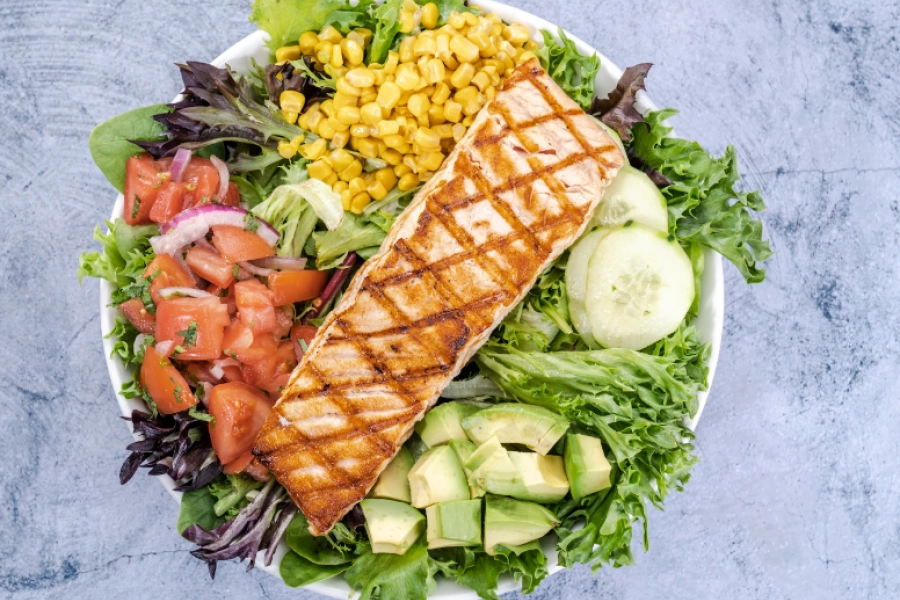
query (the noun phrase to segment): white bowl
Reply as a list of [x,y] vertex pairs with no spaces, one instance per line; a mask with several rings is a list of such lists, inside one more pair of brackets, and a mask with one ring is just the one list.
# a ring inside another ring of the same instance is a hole
[[[719,354],[724,316],[724,284],[721,255],[705,249],[705,270],[702,277],[700,310],[695,325],[703,340],[711,344],[711,354],[709,362],[709,384],[713,381]],[[231,47],[212,62],[216,66],[228,65],[238,72],[252,68],[251,59],[260,64],[267,64],[269,57],[265,34],[258,30]],[[527,12],[490,0],[480,0],[478,4],[486,12],[496,13],[508,23],[520,23],[530,28],[536,40],[541,40],[539,30],[556,31],[556,26]],[[126,399],[118,393],[124,383],[132,377],[119,360],[110,358],[114,340],[104,337],[103,344],[110,376],[122,415],[129,416],[134,409],[144,410],[145,406],[137,399]],[[597,77],[597,94],[604,94],[614,89],[622,71],[602,54],[578,38],[568,33],[582,54],[597,52],[601,59],[601,67]],[[113,328],[119,311],[108,305],[113,289],[109,282],[100,280],[100,311],[102,332],[105,337]],[[340,576],[309,585],[305,589],[336,598],[346,598],[356,595]],[[473,591],[441,578],[436,591],[430,598],[449,600],[475,600],[479,597]],[[541,541],[548,558],[550,575],[564,569],[556,564],[555,540],[550,536]],[[261,555],[256,567],[280,578],[278,567],[287,548],[283,541],[271,567],[262,567]],[[507,574],[500,579],[497,591],[501,594],[518,589],[518,584]],[[174,491],[175,483],[167,476],[159,476],[158,480],[180,504],[182,494]],[[638,108],[644,113],[657,108],[642,91],[638,97]],[[708,392],[700,392],[698,413],[689,424],[692,429],[696,426],[707,400]],[[116,218],[123,216],[123,197],[120,193],[115,203],[111,217]],[[175,530],[174,520],[170,527]]]

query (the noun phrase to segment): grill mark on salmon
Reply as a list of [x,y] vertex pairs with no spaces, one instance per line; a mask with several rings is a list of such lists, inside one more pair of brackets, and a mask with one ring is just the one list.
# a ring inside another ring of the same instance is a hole
[[606,186],[625,160],[611,139],[564,94],[533,59],[517,69],[478,117],[448,159],[397,220],[377,255],[364,264],[333,311],[327,316],[257,438],[253,451],[286,489],[309,521],[312,534],[324,535],[362,498],[442,391],[505,316],[529,290],[540,273],[574,241],[586,225]]

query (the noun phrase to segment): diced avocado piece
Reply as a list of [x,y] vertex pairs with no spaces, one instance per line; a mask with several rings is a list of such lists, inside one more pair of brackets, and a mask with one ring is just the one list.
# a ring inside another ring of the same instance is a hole
[[485,506],[484,543],[485,551],[490,555],[494,555],[496,546],[500,544],[508,546],[518,546],[542,537],[558,524],[558,519],[551,511],[536,503],[492,496],[487,496]]
[[[448,444],[456,453],[460,461],[463,466],[464,472],[467,478],[471,475],[471,471],[466,468],[465,464],[469,457],[476,451],[477,447],[474,443],[467,439],[465,440],[451,440]],[[470,483],[469,487],[471,498],[478,498],[482,496],[484,492],[474,487]]]
[[569,484],[564,467],[563,457],[551,455],[546,456],[531,452],[519,452],[511,451],[507,454],[518,472],[524,489],[523,495],[509,494],[514,497],[525,500],[548,503],[557,502],[566,496],[569,491]]
[[485,493],[486,489],[478,480],[474,475],[481,465],[490,459],[498,452],[505,452],[497,437],[495,435],[482,444],[467,458],[463,464],[464,470],[471,490],[473,498],[482,497]]
[[452,440],[467,440],[468,438],[461,426],[461,421],[466,417],[482,409],[475,405],[451,401],[440,405],[428,412],[423,420],[416,424],[415,429],[421,438],[430,448],[447,443]]
[[428,549],[445,547],[472,546],[481,545],[482,529],[482,504],[480,499],[438,503],[428,507],[426,511]]
[[612,468],[603,451],[601,440],[591,436],[571,433],[567,435],[564,457],[565,461],[565,469],[570,483],[573,498],[578,499],[610,487],[611,483],[610,477]]
[[364,499],[359,503],[365,518],[365,526],[370,540],[373,553],[382,553],[403,554],[418,540],[425,528],[425,518],[420,512],[406,503],[387,499]]
[[425,508],[435,503],[470,499],[467,479],[455,451],[446,445],[433,448],[424,453],[415,464],[408,474],[411,494],[411,504],[417,508]]
[[531,405],[515,403],[503,403],[480,411],[463,419],[462,426],[469,438],[477,444],[483,444],[495,434],[501,443],[522,444],[544,456],[568,430],[569,422],[563,417],[546,409]]
[[374,498],[390,499],[408,503],[411,501],[410,488],[408,478],[408,473],[412,469],[414,462],[412,455],[406,447],[402,447],[398,453],[381,474],[369,495]]
[[511,460],[508,450],[500,446],[474,470],[469,478],[469,484],[477,489],[496,494],[520,498],[527,494],[521,474]]

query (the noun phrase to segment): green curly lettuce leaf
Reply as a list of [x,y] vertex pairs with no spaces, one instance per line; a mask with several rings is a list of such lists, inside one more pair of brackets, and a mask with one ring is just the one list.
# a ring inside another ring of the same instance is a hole
[[433,565],[430,560],[425,541],[424,536],[402,555],[374,553],[367,546],[344,574],[345,579],[352,588],[360,592],[359,600],[368,600],[374,598],[382,600],[425,600],[435,586]]
[[535,52],[540,61],[542,66],[564,91],[571,98],[584,109],[588,110],[594,99],[596,77],[600,67],[600,59],[596,53],[591,56],[580,55],[573,40],[567,37],[561,27],[558,31],[559,40],[552,33],[545,30],[540,31],[544,38],[544,46]]

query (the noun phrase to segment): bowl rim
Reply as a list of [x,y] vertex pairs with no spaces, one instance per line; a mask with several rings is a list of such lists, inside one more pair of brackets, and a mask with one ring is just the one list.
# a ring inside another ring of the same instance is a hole
[[[718,363],[724,322],[724,280],[722,258],[718,253],[704,248],[705,267],[701,281],[701,298],[699,314],[694,322],[704,341],[710,343],[708,389],[698,393],[698,412],[687,423],[692,430],[696,428],[707,401]],[[123,384],[132,376],[113,354],[114,339],[105,337],[113,330],[118,312],[115,306],[108,305],[113,289],[111,282],[100,279],[100,323],[107,368],[120,411],[123,416],[130,416],[132,410],[144,408],[140,400],[124,398],[120,393]],[[212,65],[221,66],[244,62],[249,66],[249,58],[255,58],[261,64],[268,62],[267,33],[257,30],[230,47],[212,61]],[[492,0],[480,0],[479,5],[484,11],[496,13],[508,23],[519,23],[528,27],[534,37],[539,30],[557,31],[558,26],[523,10]],[[579,38],[565,31],[582,54],[597,52],[602,64],[597,77],[597,90],[612,90],[623,71],[600,52]],[[332,577],[301,588],[338,599],[358,596],[341,577]],[[441,577],[435,592],[429,598],[445,600],[477,600],[477,593]],[[548,557],[548,570],[550,576],[565,568],[555,563],[555,541],[552,535],[542,538],[542,546]],[[256,567],[280,579],[279,565],[288,548],[283,539],[271,565],[267,567],[260,561]],[[503,575],[496,589],[500,594],[520,589],[519,585],[510,575]],[[180,505],[182,493],[175,491],[175,482],[166,475],[156,478]],[[645,92],[639,92],[637,104],[639,110],[644,113],[658,109]],[[123,215],[124,199],[120,193],[114,204],[111,220]],[[132,436],[137,440],[138,436],[132,431]]]

